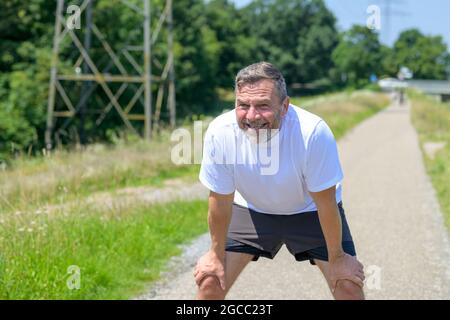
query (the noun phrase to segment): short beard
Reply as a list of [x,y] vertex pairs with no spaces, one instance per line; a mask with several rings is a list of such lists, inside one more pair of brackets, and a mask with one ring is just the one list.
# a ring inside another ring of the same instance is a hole
[[263,143],[263,144],[267,143],[274,137],[275,137],[281,128],[282,119],[281,114],[281,107],[276,114],[273,123],[273,125],[277,126],[274,129],[270,128],[265,128],[256,130],[251,128],[243,129],[244,133],[247,137],[252,143],[257,144]]

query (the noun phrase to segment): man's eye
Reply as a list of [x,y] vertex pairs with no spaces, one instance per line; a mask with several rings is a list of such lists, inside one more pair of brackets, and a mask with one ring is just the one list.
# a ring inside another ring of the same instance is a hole
[[242,104],[238,106],[242,109],[248,109],[249,107],[249,105]]

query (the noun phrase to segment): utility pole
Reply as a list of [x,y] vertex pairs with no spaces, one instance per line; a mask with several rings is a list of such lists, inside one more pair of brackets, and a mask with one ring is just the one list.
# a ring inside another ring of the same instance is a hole
[[151,45],[150,22],[151,24],[150,16],[151,12],[150,9],[150,4],[149,0],[144,0],[144,70],[144,82],[145,80],[144,87],[145,103],[144,107],[145,111],[145,138],[150,140],[151,136]]
[[48,101],[47,110],[47,122],[45,135],[45,139],[46,149],[50,150],[52,147],[52,132],[54,124],[54,110],[56,89],[58,58],[61,28],[61,15],[59,14],[63,10],[64,0],[58,0],[57,4],[56,15],[55,28],[55,32],[53,40],[53,44],[51,64],[51,70]]
[[170,113],[170,124],[173,129],[176,124],[176,113],[175,90],[175,76],[174,67],[173,44],[173,14],[172,16],[173,9],[173,5],[172,0],[167,0],[168,10],[168,31],[169,29],[168,36],[168,46],[169,56],[168,60],[170,65],[169,74],[169,88],[168,93],[169,95],[168,106]]
[[[84,32],[84,47],[87,53],[89,54],[91,46],[92,22],[92,6],[93,0],[88,0],[86,11],[86,24]],[[79,133],[80,141],[81,145],[85,145],[87,141],[86,138],[85,128],[86,112],[88,108],[88,99],[84,99],[80,106],[80,110],[79,112],[80,116],[79,125]],[[87,92],[92,85],[92,81],[84,81],[82,85],[81,96],[86,96]],[[89,73],[89,67],[86,61],[84,61],[82,70],[84,75]]]

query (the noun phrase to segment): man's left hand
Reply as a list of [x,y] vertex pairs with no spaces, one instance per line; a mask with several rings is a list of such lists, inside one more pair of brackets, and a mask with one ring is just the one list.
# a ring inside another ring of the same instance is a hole
[[330,277],[332,288],[331,288],[333,293],[336,288],[337,284],[339,280],[348,280],[353,282],[362,288],[364,286],[364,282],[363,282],[365,278],[362,264],[355,257],[345,253],[329,261],[330,267]]

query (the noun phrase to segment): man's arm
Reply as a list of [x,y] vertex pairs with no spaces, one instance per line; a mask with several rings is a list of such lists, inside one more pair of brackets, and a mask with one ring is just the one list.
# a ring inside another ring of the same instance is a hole
[[206,276],[212,275],[217,277],[223,290],[225,290],[225,273],[224,268],[225,250],[226,238],[229,225],[231,219],[232,205],[234,197],[234,193],[226,195],[219,194],[211,191],[209,197],[208,221],[211,239],[211,248],[205,255],[200,258],[195,269],[194,274],[197,285],[199,285]]
[[342,246],[342,223],[335,199],[335,186],[319,192],[310,192],[311,195],[317,207],[321,227],[327,244],[328,258],[330,266],[330,278],[332,282],[332,291],[335,290],[338,280],[351,280],[362,288],[364,279],[363,266],[356,258],[349,255],[344,252]]
[[225,255],[225,245],[227,233],[229,225],[231,219],[232,205],[234,197],[234,193],[227,195],[222,195],[211,191],[209,197],[208,221],[211,239],[211,250],[219,257],[223,259]]
[[309,192],[314,201],[318,210],[319,219],[326,242],[327,246],[329,262],[344,255],[344,252],[342,248],[342,224],[336,203],[335,194],[335,186],[319,192]]

